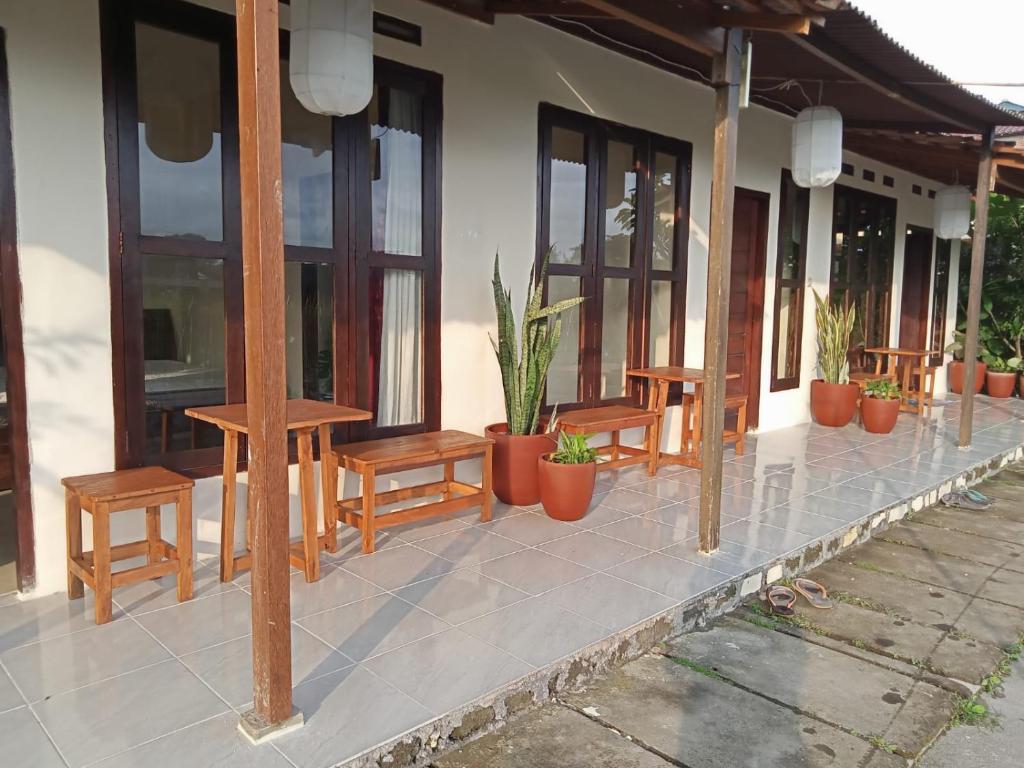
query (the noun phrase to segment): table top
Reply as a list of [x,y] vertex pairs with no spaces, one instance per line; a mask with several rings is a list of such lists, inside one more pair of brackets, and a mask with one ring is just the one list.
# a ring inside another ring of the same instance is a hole
[[[627,370],[627,375],[632,376],[673,382],[704,383],[705,379],[705,373],[704,369],[682,367],[678,366],[661,366],[656,367]],[[733,372],[727,372],[725,377],[727,380],[740,378],[741,374]]]
[[[373,416],[372,412],[336,404],[305,399],[288,399],[286,406],[286,426],[287,430],[307,429],[329,424],[370,420]],[[214,424],[222,429],[248,434],[247,408],[245,402],[227,405],[207,406],[186,409],[185,414],[192,418]]]
[[939,354],[939,350],[924,350],[901,348],[881,347],[875,348],[865,348],[865,353],[898,356],[919,356],[917,357],[931,356]]

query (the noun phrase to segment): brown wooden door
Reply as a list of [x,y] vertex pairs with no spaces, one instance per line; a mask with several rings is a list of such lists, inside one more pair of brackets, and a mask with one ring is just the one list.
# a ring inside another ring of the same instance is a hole
[[926,348],[928,337],[928,314],[931,278],[931,266],[934,237],[932,229],[910,226],[906,237],[904,253],[903,287],[902,292],[899,346],[904,348],[921,349]]
[[734,208],[728,329],[727,370],[731,373],[740,373],[740,378],[728,381],[727,394],[744,393],[748,399],[747,423],[749,427],[757,427],[758,420],[767,233],[767,216],[769,196],[764,193],[737,188]]

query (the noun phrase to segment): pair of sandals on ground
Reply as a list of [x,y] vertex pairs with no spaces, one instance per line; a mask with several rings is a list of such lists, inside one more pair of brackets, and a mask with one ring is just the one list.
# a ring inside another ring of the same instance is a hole
[[826,588],[819,583],[805,578],[797,578],[792,581],[792,587],[781,585],[772,585],[765,591],[765,598],[774,614],[788,618],[796,614],[793,608],[798,595],[804,597],[812,607],[820,609],[831,609],[834,604],[832,600],[828,598]]
[[993,500],[976,490],[963,488],[949,493],[942,496],[940,500],[943,505],[952,507],[965,509],[973,511],[980,511],[990,508],[993,504]]

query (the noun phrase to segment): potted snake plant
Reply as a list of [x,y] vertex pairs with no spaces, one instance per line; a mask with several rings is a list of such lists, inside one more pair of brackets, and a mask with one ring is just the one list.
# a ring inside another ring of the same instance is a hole
[[861,414],[863,427],[868,432],[878,434],[888,434],[894,429],[900,412],[901,396],[900,388],[895,382],[885,379],[879,379],[867,382],[861,404]]
[[572,521],[581,519],[586,513],[592,500],[595,485],[597,452],[587,444],[588,435],[561,433],[558,438],[558,450],[538,457],[538,473],[540,501],[549,517],[561,521]]
[[540,498],[538,484],[538,457],[554,448],[554,437],[547,430],[541,414],[547,376],[561,337],[561,314],[581,303],[584,297],[566,299],[549,306],[542,306],[543,292],[550,253],[544,256],[539,272],[531,268],[529,290],[518,334],[512,308],[512,295],[502,284],[498,255],[495,259],[492,283],[498,325],[497,340],[491,338],[501,373],[507,421],[485,427],[485,435],[494,440],[492,467],[494,493],[504,503],[520,506],[537,504]]
[[849,367],[848,352],[855,321],[855,310],[852,306],[848,309],[832,305],[815,291],[818,364],[822,377],[811,382],[811,411],[816,422],[825,426],[842,427],[849,423],[856,413],[859,390],[858,384],[849,382]]

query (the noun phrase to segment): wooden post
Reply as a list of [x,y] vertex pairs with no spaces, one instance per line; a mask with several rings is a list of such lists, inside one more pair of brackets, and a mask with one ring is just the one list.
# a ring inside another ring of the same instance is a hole
[[699,518],[699,543],[701,552],[709,553],[719,549],[725,388],[733,219],[741,60],[744,32],[740,29],[729,29],[726,34],[724,50],[713,58],[712,81],[716,94],[711,217],[709,239],[706,321],[704,357],[705,377],[701,445],[701,476]]
[[278,0],[236,0],[242,229],[245,322],[244,326],[249,458],[248,514],[253,522],[252,583],[253,667],[254,708],[242,715],[241,729],[253,740],[266,739],[302,722],[301,714],[293,714],[291,662],[288,469],[286,415],[284,281]]
[[975,200],[975,218],[972,245],[967,317],[964,348],[964,381],[961,400],[961,413],[959,435],[959,446],[965,448],[971,444],[973,426],[973,411],[976,377],[976,368],[974,364],[978,354],[978,340],[986,238],[987,234],[989,203],[989,194],[991,187],[993,163],[993,132],[990,128],[982,137]]

